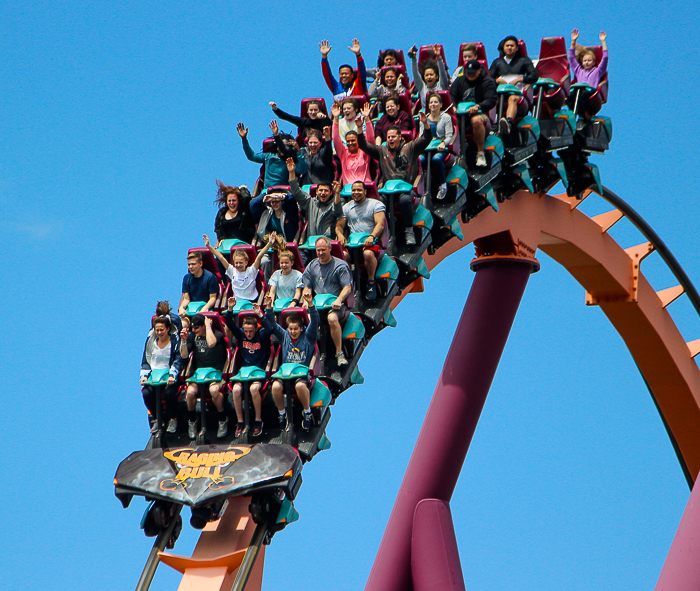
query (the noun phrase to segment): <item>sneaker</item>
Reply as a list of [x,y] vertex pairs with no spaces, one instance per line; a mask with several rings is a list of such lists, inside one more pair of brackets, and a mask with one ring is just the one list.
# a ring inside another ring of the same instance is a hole
[[341,353],[336,353],[336,362],[338,366],[339,367],[344,366],[348,364],[348,362],[343,352],[339,352]]
[[377,299],[377,295],[376,280],[368,280],[365,298],[370,301],[373,301]]
[[263,430],[263,420],[257,421],[257,419],[254,423],[254,428],[252,433],[253,437],[257,437],[261,435]]
[[302,427],[303,429],[308,431],[311,427],[313,424],[313,416],[311,412],[304,412],[303,414]]
[[511,123],[507,118],[503,117],[502,117],[499,122],[499,130],[501,134],[509,134],[511,131]]
[[416,245],[416,240],[415,233],[413,229],[414,228],[410,228],[405,230],[405,240],[406,246],[409,246]]
[[286,430],[288,426],[288,422],[286,413],[282,414],[284,415],[278,415],[279,424],[280,428],[282,431]]
[[445,198],[447,191],[447,187],[446,183],[442,183],[439,187],[436,197],[437,200],[442,200]]
[[170,419],[167,428],[167,432],[172,434],[176,433],[177,429],[177,418],[172,418],[174,419]]
[[196,434],[197,422],[195,421],[188,421],[188,436],[191,440],[196,438]]
[[235,437],[239,437],[243,432],[246,425],[242,422],[237,422],[237,423],[235,431]]
[[228,423],[229,419],[227,418],[223,421],[219,421],[217,434],[217,438],[222,438],[226,436],[228,432]]
[[585,122],[583,119],[579,119],[576,124],[576,129],[577,131],[581,131],[583,128],[585,124]]
[[157,421],[153,421],[152,425],[151,423],[150,433],[152,434],[156,434],[158,431],[158,425]]
[[485,167],[487,166],[487,162],[485,157],[485,153],[482,151],[483,152],[478,152],[476,158],[476,166],[479,167]]

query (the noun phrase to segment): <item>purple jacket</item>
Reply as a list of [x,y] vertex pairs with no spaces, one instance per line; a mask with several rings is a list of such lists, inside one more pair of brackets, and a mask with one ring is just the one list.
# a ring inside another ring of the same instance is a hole
[[576,58],[576,52],[574,48],[569,48],[568,53],[568,59],[571,71],[577,82],[584,83],[596,89],[607,71],[608,55],[608,51],[603,49],[603,56],[600,64],[590,70],[585,70],[579,63]]

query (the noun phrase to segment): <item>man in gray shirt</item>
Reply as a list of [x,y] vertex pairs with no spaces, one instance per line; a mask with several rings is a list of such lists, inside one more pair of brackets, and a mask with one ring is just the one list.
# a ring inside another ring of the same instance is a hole
[[313,290],[316,295],[329,294],[337,296],[327,317],[331,335],[336,351],[335,357],[338,367],[348,364],[342,350],[342,324],[348,315],[346,302],[352,293],[353,288],[351,270],[345,261],[332,256],[330,250],[331,246],[329,237],[320,237],[316,242],[316,252],[318,258],[313,260],[306,268],[302,277],[304,285],[303,294],[311,294]]

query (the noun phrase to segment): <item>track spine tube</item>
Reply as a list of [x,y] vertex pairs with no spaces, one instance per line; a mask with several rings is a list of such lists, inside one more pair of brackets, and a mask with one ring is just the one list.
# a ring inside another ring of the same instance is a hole
[[411,573],[411,540],[414,515],[417,505],[424,499],[436,499],[449,502],[455,487],[479,418],[530,275],[539,265],[534,259],[504,257],[500,259],[476,260],[472,265],[476,275],[402,483],[364,591],[408,591],[413,589]]
[[236,575],[231,591],[244,591],[244,590],[261,547],[267,533],[269,524],[266,522],[257,525],[248,548]]
[[155,541],[141,575],[136,587],[134,591],[148,591],[151,584],[160,561],[158,554],[165,550],[168,541],[171,537],[178,521],[178,517],[182,508],[182,505],[177,505],[175,511],[167,528],[163,530],[159,533]]

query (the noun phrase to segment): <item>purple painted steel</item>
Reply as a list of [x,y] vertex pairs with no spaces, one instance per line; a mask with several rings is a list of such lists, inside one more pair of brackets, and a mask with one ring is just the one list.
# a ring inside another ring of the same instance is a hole
[[411,570],[411,535],[414,513],[419,502],[424,499],[450,500],[520,302],[531,272],[539,266],[536,260],[516,257],[477,259],[472,266],[476,275],[400,489],[364,591],[408,591],[412,589]]
[[415,591],[466,591],[461,566],[449,503],[439,499],[424,499],[418,503],[414,515],[411,548],[411,563],[413,587]]
[[654,591],[697,591],[700,587],[700,488],[696,481],[665,562]]

